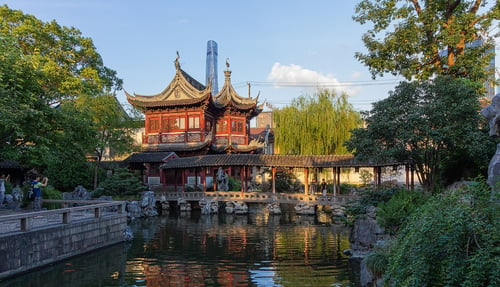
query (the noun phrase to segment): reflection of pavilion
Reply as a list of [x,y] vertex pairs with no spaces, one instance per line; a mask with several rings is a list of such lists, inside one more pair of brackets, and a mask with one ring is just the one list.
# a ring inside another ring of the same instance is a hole
[[[150,254],[157,254],[159,261],[153,258],[143,259],[129,259],[134,266],[130,268],[142,273],[149,286],[248,286],[249,282],[274,282],[275,286],[303,286],[307,279],[321,284],[315,286],[329,286],[333,283],[341,281],[342,274],[336,273],[332,277],[332,269],[347,262],[347,257],[341,252],[349,246],[347,234],[328,226],[296,225],[292,224],[280,225],[280,222],[268,221],[261,224],[255,224],[258,220],[250,217],[261,217],[261,213],[246,217],[228,216],[224,222],[220,221],[217,216],[202,216],[199,220],[188,218],[169,219],[170,223],[161,227],[156,238],[142,247]],[[230,218],[243,218],[247,220],[238,220],[238,224],[232,226]],[[284,282],[290,282],[291,285],[279,285]]]

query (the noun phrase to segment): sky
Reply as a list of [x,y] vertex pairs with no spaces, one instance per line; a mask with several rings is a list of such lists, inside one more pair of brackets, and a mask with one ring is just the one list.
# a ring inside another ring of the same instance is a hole
[[[34,16],[43,21],[56,20],[60,25],[74,27],[80,30],[83,36],[92,39],[106,66],[116,71],[119,78],[123,79],[123,88],[129,93],[152,95],[162,92],[174,77],[175,71],[174,61],[178,51],[181,68],[201,83],[205,84],[206,57],[207,41],[214,40],[218,45],[218,75],[219,89],[223,84],[227,58],[232,72],[231,82],[240,96],[247,97],[249,84],[251,97],[259,96],[259,103],[265,102],[277,108],[289,105],[296,97],[313,95],[320,84],[337,92],[346,92],[349,96],[349,101],[357,111],[370,110],[372,103],[385,98],[403,78],[389,75],[373,80],[367,67],[354,58],[355,52],[366,52],[361,38],[368,28],[352,20],[356,1],[348,0],[274,0],[251,0],[247,1],[221,0],[206,1],[183,0],[179,1],[159,0],[138,1],[134,0],[0,0],[1,4]],[[117,95],[121,103],[126,104],[125,92],[120,91]]]

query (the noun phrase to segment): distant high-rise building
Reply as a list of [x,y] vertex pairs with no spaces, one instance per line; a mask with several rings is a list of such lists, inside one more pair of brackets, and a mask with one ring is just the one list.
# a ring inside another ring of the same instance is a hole
[[[484,83],[485,92],[485,96],[490,99],[492,99],[495,95],[495,84],[494,86],[495,78],[495,46],[494,44],[491,48],[486,51],[486,53],[490,54],[491,56],[488,67],[484,68],[490,73],[489,79]],[[466,46],[466,48],[468,47],[472,48],[481,46],[485,44],[485,42],[482,38],[478,38]]]
[[[492,99],[495,95],[495,88],[494,84],[495,80],[495,72],[494,74],[495,68],[495,45],[485,52],[491,55],[489,65],[485,68],[490,74],[489,79],[483,84],[485,89],[485,97]],[[477,38],[477,39],[471,42],[466,44],[466,49],[479,47],[485,44],[485,40],[481,38]],[[446,57],[448,53],[447,54],[447,49],[439,52],[440,57]]]
[[206,85],[208,86],[210,82],[212,85],[212,95],[215,96],[218,92],[217,67],[218,52],[217,48],[217,44],[214,40],[209,40],[207,43],[207,47],[206,68]]

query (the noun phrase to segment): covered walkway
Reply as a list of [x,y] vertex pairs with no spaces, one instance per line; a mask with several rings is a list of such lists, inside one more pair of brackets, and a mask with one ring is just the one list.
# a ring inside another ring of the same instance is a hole
[[[390,167],[397,168],[405,165],[406,188],[413,188],[414,184],[414,173],[409,164],[392,162],[388,163],[374,163],[357,161],[352,155],[276,155],[254,154],[222,154],[218,155],[209,155],[190,157],[174,158],[168,159],[161,167],[161,181],[163,185],[170,184],[166,181],[165,170],[173,169],[176,173],[180,172],[182,177],[183,189],[186,182],[186,170],[191,169],[195,170],[196,177],[195,182],[201,182],[206,193],[206,174],[210,174],[209,169],[218,168],[232,168],[236,167],[240,168],[241,186],[241,192],[248,192],[248,180],[252,167],[267,167],[271,169],[272,179],[272,193],[276,193],[276,188],[275,181],[277,168],[303,168],[305,179],[304,185],[305,193],[309,194],[309,174],[311,169],[331,169],[334,187],[334,194],[338,193],[340,188],[340,174],[342,168],[352,168],[359,170],[359,168],[373,168],[374,182],[378,187],[381,183],[382,167]],[[217,190],[214,182],[214,191]]]

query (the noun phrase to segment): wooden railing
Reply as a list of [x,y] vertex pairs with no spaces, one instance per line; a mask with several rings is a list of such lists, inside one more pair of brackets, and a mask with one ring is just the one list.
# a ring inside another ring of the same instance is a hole
[[198,201],[202,199],[221,201],[233,201],[256,202],[269,203],[274,202],[296,204],[300,202],[306,202],[318,205],[329,205],[337,203],[343,204],[358,198],[356,195],[331,195],[323,196],[318,194],[310,195],[299,193],[275,193],[277,194],[261,192],[239,192],[231,191],[225,192],[220,191],[216,192],[173,192],[157,193],[156,196],[157,200],[161,200],[162,198],[168,201],[176,201],[180,198],[190,201]]
[[[99,218],[104,215],[102,211],[105,211],[105,215],[120,213],[125,213],[125,207],[126,203],[122,201],[95,201],[73,200],[43,200],[44,203],[53,203],[60,204],[64,207],[59,209],[30,212],[20,212],[8,215],[0,216],[0,234],[4,234],[10,232],[22,231],[23,232],[31,230],[34,226],[39,227],[56,224],[69,224],[73,220],[77,218]],[[70,205],[79,205],[72,207],[67,207]]]

